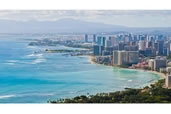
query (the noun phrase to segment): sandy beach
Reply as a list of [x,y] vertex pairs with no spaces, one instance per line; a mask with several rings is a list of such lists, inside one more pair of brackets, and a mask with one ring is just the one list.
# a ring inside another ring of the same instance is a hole
[[95,57],[93,56],[88,56],[89,60],[91,64],[98,64],[92,60],[95,59]]
[[[166,77],[166,75],[162,73],[155,71],[146,70],[140,69],[134,69],[137,70],[141,70],[147,72],[148,72],[159,75],[161,78],[165,79]],[[92,60],[96,58],[93,56],[88,56],[89,58],[90,63],[93,64],[99,64],[97,63]],[[131,69],[129,68],[122,68],[124,69]],[[110,65],[106,65],[109,66],[110,66]],[[118,67],[117,65],[116,67]],[[121,68],[123,67],[119,67]],[[111,66],[111,67],[112,67],[113,66]]]

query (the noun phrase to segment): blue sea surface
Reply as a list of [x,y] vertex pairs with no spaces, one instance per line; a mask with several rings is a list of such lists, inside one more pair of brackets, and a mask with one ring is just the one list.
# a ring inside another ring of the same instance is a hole
[[[31,36],[7,35],[1,35],[0,38],[0,103],[45,103],[49,100],[53,100],[63,98],[70,98],[75,96],[80,95],[94,94],[102,92],[109,92],[113,91],[124,90],[124,88],[136,88],[143,87],[147,85],[160,79],[158,75],[151,73],[143,71],[126,69],[114,67],[95,64],[91,64],[89,57],[85,56],[64,56],[63,53],[47,53],[41,52],[43,50],[51,48],[58,49],[63,49],[65,48],[74,49],[72,48],[59,45],[55,47],[32,46],[28,46],[29,40],[21,40],[31,38]],[[34,53],[36,52],[40,52],[42,53]]]

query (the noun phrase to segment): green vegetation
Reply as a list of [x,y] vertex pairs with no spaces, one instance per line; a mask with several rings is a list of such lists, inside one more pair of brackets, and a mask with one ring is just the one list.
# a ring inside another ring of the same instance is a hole
[[75,97],[71,99],[64,99],[48,101],[50,103],[171,103],[171,89],[163,88],[164,83],[164,79],[160,80],[156,83],[155,84],[151,84],[149,88],[149,86],[147,86],[142,89],[134,89],[128,88],[123,91],[120,91],[108,93],[101,93],[94,95],[85,96],[85,95]]
[[69,50],[65,49],[53,50],[47,49],[44,51],[54,53],[59,53],[72,52],[80,52],[80,50]]
[[165,71],[160,72],[166,75],[166,74],[169,72]]
[[62,44],[69,47],[78,48],[91,49],[91,51],[93,47],[91,46],[78,44]]

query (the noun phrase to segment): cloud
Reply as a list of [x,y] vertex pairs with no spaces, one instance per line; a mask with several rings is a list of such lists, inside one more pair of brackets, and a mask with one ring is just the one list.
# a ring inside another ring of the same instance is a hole
[[85,21],[98,22],[109,24],[119,25],[141,27],[149,27],[153,26],[155,27],[162,26],[164,27],[171,26],[171,21],[170,23],[171,17],[171,10],[1,10],[0,13],[0,19],[10,20],[25,21],[33,20],[42,21],[53,21],[58,20],[64,18],[70,18],[77,19]]

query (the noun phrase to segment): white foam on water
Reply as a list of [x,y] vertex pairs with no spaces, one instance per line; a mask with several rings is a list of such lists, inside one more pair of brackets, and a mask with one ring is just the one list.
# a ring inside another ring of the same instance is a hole
[[5,99],[9,98],[16,97],[16,95],[2,95],[4,96],[0,96],[0,99]]
[[5,63],[3,64],[14,65],[14,63],[13,63]]
[[22,97],[35,96],[52,96],[56,94],[50,93],[29,93],[27,94],[21,94],[16,96],[18,97]]
[[31,55],[27,55],[27,57],[42,57],[44,55],[42,54],[29,54]]
[[8,60],[8,63],[16,63],[18,61],[16,60]]
[[56,94],[52,93],[32,93],[30,94],[25,94],[11,95],[4,95],[0,96],[0,99],[5,99],[17,97],[22,97],[35,96],[52,96]]
[[35,64],[39,63],[46,62],[46,59],[40,58],[39,58],[35,60],[30,64]]
[[128,80],[128,82],[132,82],[132,80]]

